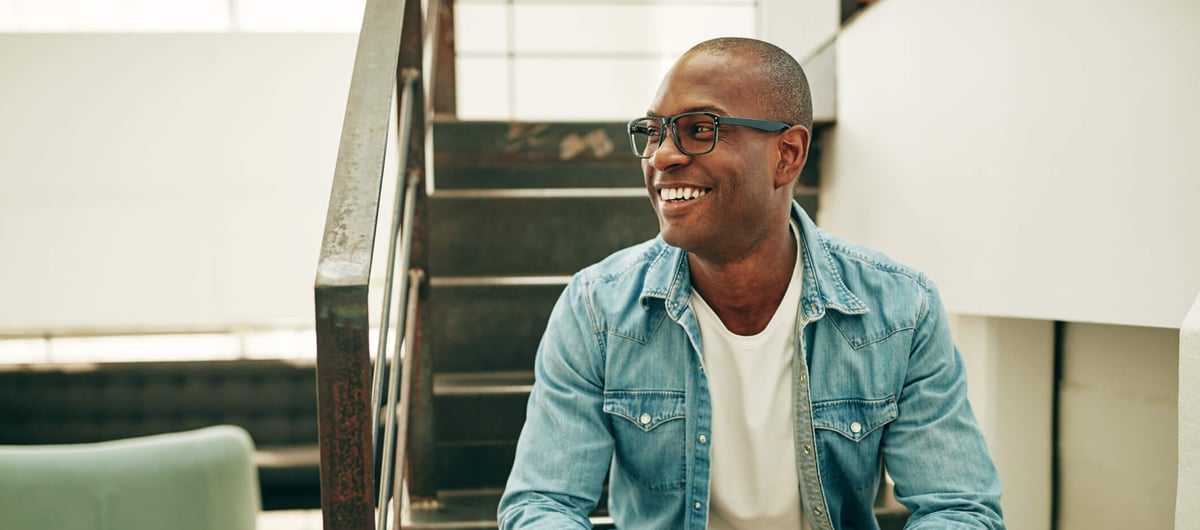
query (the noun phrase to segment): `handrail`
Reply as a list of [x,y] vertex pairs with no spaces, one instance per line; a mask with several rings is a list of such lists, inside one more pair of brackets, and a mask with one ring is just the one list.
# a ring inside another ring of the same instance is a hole
[[[432,379],[427,360],[421,360],[417,329],[423,249],[423,209],[420,205],[431,121],[428,73],[434,70],[438,54],[424,54],[428,42],[436,38],[442,5],[438,0],[429,1],[429,15],[424,15],[419,0],[367,0],[336,164],[315,286],[318,353],[317,358],[323,519],[325,529],[374,530],[387,528],[388,490],[394,490],[390,499],[401,500],[408,442],[413,439],[413,451],[427,451],[432,447],[429,413]],[[368,296],[392,100],[397,97],[400,158],[395,207],[404,214],[393,214],[387,258],[383,313],[373,375],[370,361]],[[387,392],[382,391],[393,314],[391,310],[396,270],[404,274],[399,286],[401,329],[397,329]],[[373,498],[373,465],[381,410],[389,411],[382,448],[384,464],[379,498]],[[393,528],[400,528],[401,509],[397,505]],[[432,18],[428,32],[422,30],[426,16]],[[431,463],[423,458],[419,465],[422,470]],[[410,415],[409,404],[416,401],[416,410]]]

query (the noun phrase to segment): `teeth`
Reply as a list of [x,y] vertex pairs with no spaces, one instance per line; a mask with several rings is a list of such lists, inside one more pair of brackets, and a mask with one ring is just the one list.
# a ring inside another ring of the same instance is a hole
[[691,200],[706,195],[708,190],[690,187],[681,187],[679,188],[665,188],[660,191],[660,197],[664,200],[668,201],[675,200]]

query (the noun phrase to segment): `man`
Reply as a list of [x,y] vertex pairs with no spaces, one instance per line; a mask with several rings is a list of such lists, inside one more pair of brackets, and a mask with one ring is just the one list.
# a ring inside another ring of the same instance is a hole
[[726,38],[703,42],[686,53],[667,74],[647,115],[628,124],[634,153],[641,158],[646,187],[662,233],[657,239],[620,251],[574,276],[555,306],[537,355],[534,386],[514,465],[499,511],[500,528],[586,528],[609,471],[609,513],[621,529],[876,529],[872,506],[885,460],[899,501],[911,510],[909,528],[1004,528],[999,507],[1000,483],[966,398],[964,369],[935,288],[926,277],[875,252],[821,232],[793,200],[793,189],[811,144],[811,100],[802,68],[783,50],[758,40]]

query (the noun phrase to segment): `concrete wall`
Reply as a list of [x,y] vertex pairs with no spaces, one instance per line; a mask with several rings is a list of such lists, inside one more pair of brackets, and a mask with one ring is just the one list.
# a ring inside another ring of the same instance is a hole
[[0,260],[0,330],[116,329],[188,329],[254,325],[293,325],[312,321],[312,286],[356,42],[355,35],[179,34],[174,35],[66,34],[62,35],[0,34],[0,182],[0,244],[5,259]]

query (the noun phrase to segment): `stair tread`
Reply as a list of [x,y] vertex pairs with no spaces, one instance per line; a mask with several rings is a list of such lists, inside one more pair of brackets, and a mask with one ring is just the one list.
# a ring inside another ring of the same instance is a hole
[[515,371],[511,372],[475,372],[443,373],[434,375],[434,395],[440,396],[451,395],[523,394],[528,393],[532,388],[534,376],[532,371]]

